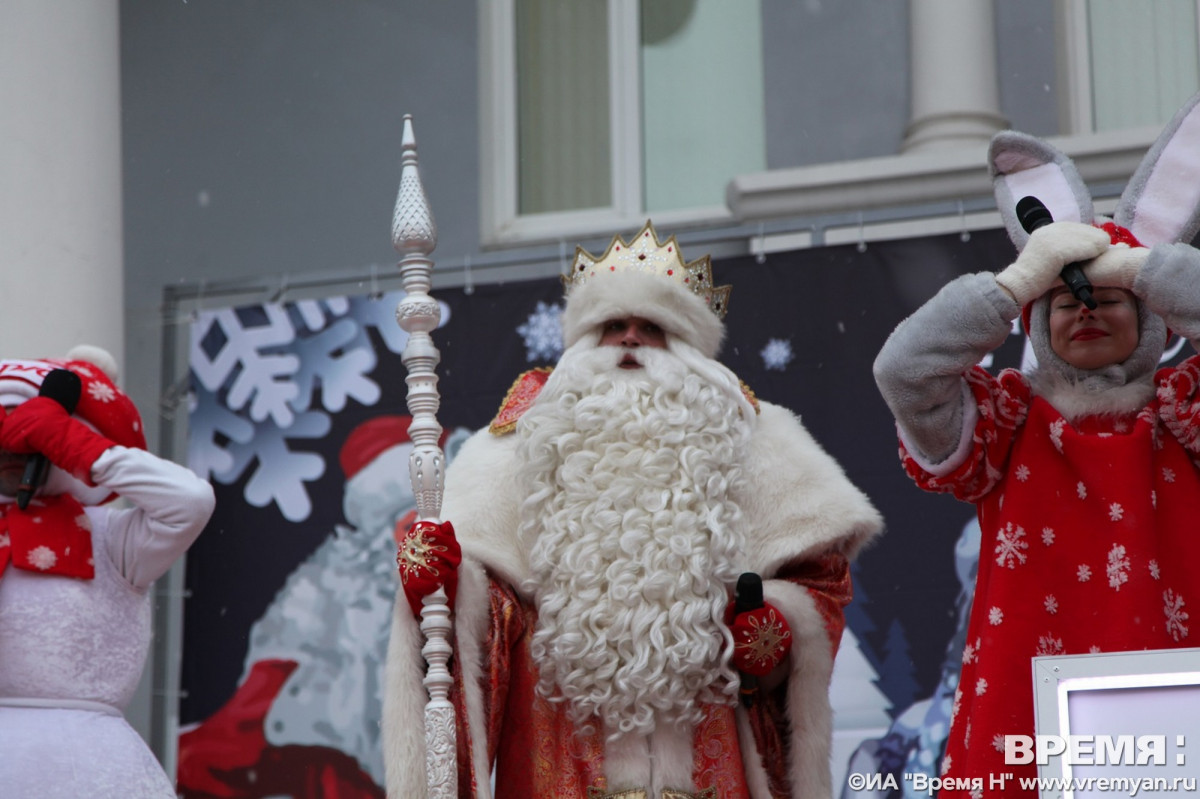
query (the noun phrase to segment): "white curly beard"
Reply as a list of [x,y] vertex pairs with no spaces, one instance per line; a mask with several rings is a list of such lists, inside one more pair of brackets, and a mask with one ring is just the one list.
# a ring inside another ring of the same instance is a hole
[[734,703],[738,680],[728,661],[733,642],[722,619],[739,571],[744,536],[741,509],[729,498],[741,479],[739,464],[755,416],[731,372],[682,343],[671,341],[669,350],[640,348],[636,354],[644,369],[625,370],[615,367],[624,350],[581,342],[564,354],[540,398],[520,421],[523,502],[520,534],[530,553],[531,577],[525,587],[535,598],[539,617],[530,650],[540,669],[540,690],[553,701],[568,701],[571,719],[585,731],[600,722],[611,739],[630,733],[649,734],[661,723],[688,726],[700,720],[702,703]]

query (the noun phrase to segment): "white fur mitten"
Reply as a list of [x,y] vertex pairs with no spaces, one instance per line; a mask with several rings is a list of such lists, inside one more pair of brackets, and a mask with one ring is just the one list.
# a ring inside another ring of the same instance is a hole
[[1094,286],[1118,287],[1125,289],[1132,289],[1134,281],[1149,254],[1149,249],[1144,247],[1132,248],[1122,243],[1111,247],[1085,266],[1083,270],[1084,274]]
[[1063,267],[1071,263],[1090,261],[1110,248],[1110,238],[1107,232],[1088,224],[1060,220],[1034,230],[1015,262],[996,275],[997,282],[1022,306],[1042,295],[1055,284]]

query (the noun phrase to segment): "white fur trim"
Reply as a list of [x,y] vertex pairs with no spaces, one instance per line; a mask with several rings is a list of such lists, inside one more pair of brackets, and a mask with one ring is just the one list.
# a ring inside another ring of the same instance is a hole
[[570,290],[562,317],[564,344],[569,347],[608,320],[636,316],[654,321],[670,335],[686,341],[708,357],[715,357],[723,340],[724,325],[701,298],[670,279],[636,272],[618,272],[601,274]]
[[424,708],[427,697],[422,681],[426,667],[420,652],[422,636],[403,591],[398,591],[393,611],[393,621],[385,672],[385,687],[383,705],[382,737],[387,793],[390,799],[425,795],[427,788],[425,761]]
[[826,797],[832,795],[830,761],[832,733],[832,711],[829,697],[834,661],[833,652],[822,617],[811,595],[802,587],[785,581],[768,580],[763,583],[764,600],[781,612],[788,622],[793,638],[788,677],[786,712],[790,730],[788,772],[793,797]]
[[757,743],[749,723],[749,718],[745,709],[739,705],[735,712],[739,742],[743,757],[743,765],[749,794],[752,799],[774,799],[770,791],[767,773],[762,763],[762,757],[757,748]]
[[1081,418],[1096,415],[1108,415],[1119,416],[1139,411],[1153,399],[1156,391],[1156,384],[1148,379],[1114,387],[1107,387],[1102,391],[1089,390],[1085,384],[1072,382],[1058,377],[1048,370],[1040,370],[1029,378],[1034,394],[1042,397],[1060,413],[1068,422],[1073,423]]
[[451,522],[465,554],[483,563],[498,577],[518,591],[529,572],[527,554],[517,538],[520,496],[515,481],[517,468],[515,451],[518,439],[516,435],[495,436],[485,428],[472,435],[462,446],[446,473],[442,518]]
[[[403,592],[399,590],[393,612],[393,623],[386,666],[382,732],[387,794],[389,798],[424,796],[427,791],[424,708],[428,698],[423,679],[426,670],[421,650],[424,638]],[[470,753],[478,779],[475,799],[490,799],[490,768],[487,762],[486,723],[480,678],[483,672],[482,647],[490,617],[488,577],[478,563],[465,559],[460,566],[454,622],[454,651],[461,664],[469,729],[473,736]]]
[[106,350],[100,347],[92,345],[78,345],[70,350],[66,356],[66,360],[76,360],[91,363],[102,370],[115,385],[118,381],[119,367],[114,356]]
[[747,453],[744,473],[747,496],[737,497],[746,519],[747,540],[746,545],[747,568],[769,577],[791,561],[835,549],[851,557],[883,530],[883,519],[863,493],[848,480],[839,464],[822,448],[788,409],[760,400],[760,415]]

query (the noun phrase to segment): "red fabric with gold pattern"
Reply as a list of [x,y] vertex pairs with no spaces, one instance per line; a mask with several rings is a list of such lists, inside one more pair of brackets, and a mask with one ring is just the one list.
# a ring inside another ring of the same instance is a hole
[[445,587],[450,606],[453,607],[457,584],[457,568],[461,561],[461,550],[450,522],[436,522],[422,520],[414,523],[400,540],[397,558],[398,568],[403,589],[415,616],[419,618],[423,607],[423,598],[441,586]]
[[734,651],[731,658],[732,665],[741,672],[756,677],[763,677],[771,673],[788,655],[792,646],[792,637],[789,625],[781,613],[769,603],[764,603],[762,607],[736,614],[729,625],[734,642]]
[[0,576],[10,564],[25,571],[82,579],[93,579],[94,567],[90,522],[81,504],[69,495],[34,498],[25,510],[20,510],[14,502],[0,507]]
[[515,429],[516,424],[521,415],[530,407],[544,386],[552,371],[551,367],[542,367],[524,372],[517,378],[509,389],[496,416],[488,429],[495,435],[502,435]]

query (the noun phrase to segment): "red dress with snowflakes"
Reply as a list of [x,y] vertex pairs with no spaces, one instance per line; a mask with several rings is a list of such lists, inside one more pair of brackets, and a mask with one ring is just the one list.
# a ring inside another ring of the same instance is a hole
[[[1195,535],[1195,514],[1200,501],[1200,419],[1200,355],[1176,367],[1156,374],[1157,395],[1143,410],[1121,417],[1089,417],[1070,423],[1042,397],[1033,396],[1026,378],[1013,369],[994,377],[977,367],[964,375],[978,410],[970,451],[958,468],[940,478],[922,469],[902,446],[905,469],[925,490],[946,492],[977,505],[982,534],[978,576],[943,770],[944,777],[981,778],[988,796],[988,775],[1036,776],[1036,766],[1004,765],[1003,736],[1035,734],[1030,658],[1041,655],[1096,653],[1189,646],[1189,606],[1200,599],[1200,536]],[[942,791],[942,797],[980,794]],[[1010,781],[1003,795],[1019,795]]]

